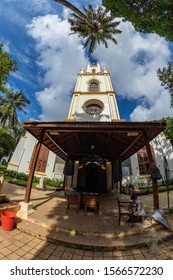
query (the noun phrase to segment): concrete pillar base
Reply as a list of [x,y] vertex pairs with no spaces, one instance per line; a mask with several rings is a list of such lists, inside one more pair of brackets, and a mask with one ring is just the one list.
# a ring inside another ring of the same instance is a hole
[[20,202],[20,209],[17,213],[17,216],[24,219],[27,219],[29,214],[33,213],[35,210],[33,208],[33,203],[29,202],[29,203],[24,202]]

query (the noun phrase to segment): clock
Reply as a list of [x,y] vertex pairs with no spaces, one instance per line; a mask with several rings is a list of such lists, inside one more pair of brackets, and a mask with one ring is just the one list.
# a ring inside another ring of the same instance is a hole
[[92,115],[96,115],[100,114],[102,110],[101,106],[100,106],[97,104],[91,104],[87,106],[85,110],[86,112],[87,113]]

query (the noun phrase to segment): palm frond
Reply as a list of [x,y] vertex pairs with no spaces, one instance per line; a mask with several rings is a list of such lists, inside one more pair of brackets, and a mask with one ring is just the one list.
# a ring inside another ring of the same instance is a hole
[[110,40],[116,44],[117,44],[117,40],[112,36],[116,34],[121,34],[122,31],[117,28],[120,22],[115,21],[115,19],[104,7],[100,6],[96,9],[94,9],[92,5],[88,3],[88,7],[83,7],[83,9],[85,13],[86,19],[82,18],[81,18],[79,14],[72,13],[72,18],[68,19],[69,22],[71,26],[70,29],[72,32],[71,34],[77,33],[79,37],[86,39],[86,40],[83,46],[88,48],[88,54],[92,54],[95,49],[97,45],[103,43],[107,49],[108,45],[107,40]]

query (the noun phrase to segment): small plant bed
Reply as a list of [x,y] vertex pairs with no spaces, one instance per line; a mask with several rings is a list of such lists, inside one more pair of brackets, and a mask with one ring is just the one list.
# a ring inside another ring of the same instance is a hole
[[[145,188],[139,188],[139,190],[135,191],[132,189],[130,189],[129,188],[128,193],[124,191],[121,192],[124,194],[130,194],[135,192],[138,196],[146,195],[151,194],[153,193],[152,188],[152,187],[147,188],[149,187]],[[158,186],[158,191],[161,192],[165,192],[169,190],[169,191],[173,190],[173,185],[166,186],[162,185],[164,186],[160,185],[162,186]]]
[[[17,185],[22,187],[26,187],[27,184],[28,175],[25,174],[27,177],[21,178],[23,177],[23,173],[21,177],[20,178],[20,174],[19,176],[12,177],[14,176],[5,175],[5,181],[9,182],[9,183]],[[62,188],[62,181],[61,181],[57,179],[53,179],[45,178],[45,190],[56,190],[54,191],[61,190]],[[34,177],[33,184],[32,182],[32,187],[36,188],[39,183],[39,179],[38,177]]]

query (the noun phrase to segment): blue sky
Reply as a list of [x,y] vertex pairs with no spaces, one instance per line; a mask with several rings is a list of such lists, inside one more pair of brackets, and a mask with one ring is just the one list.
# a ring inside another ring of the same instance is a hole
[[[16,0],[0,0],[0,41],[3,42],[5,49],[9,51],[13,58],[17,60],[19,71],[11,75],[9,85],[17,90],[24,89],[27,97],[31,100],[31,104],[27,109],[27,115],[20,114],[20,119],[57,120],[61,120],[67,117],[69,107],[71,99],[71,92],[73,91],[78,73],[83,66],[86,69],[89,60],[81,42],[77,35],[69,35],[70,31],[67,19],[70,11],[64,8],[52,0],[32,0],[28,1]],[[131,23],[120,23],[119,29],[124,32],[116,37],[118,45],[109,42],[109,48],[105,50],[104,46],[98,46],[92,58],[100,63],[101,67],[105,66],[110,73],[114,89],[115,90],[121,118],[126,120],[139,121],[159,119],[163,117],[172,116],[173,109],[170,108],[170,101],[168,92],[162,88],[156,74],[156,70],[165,66],[172,57],[173,51],[173,45],[166,41],[162,38],[155,34],[151,34],[143,35],[135,31]],[[81,8],[82,4],[86,5],[88,1],[76,1],[70,1]],[[101,4],[101,0],[92,1],[93,5]]]

